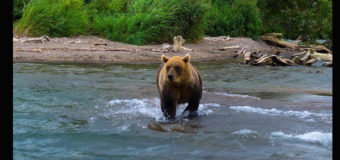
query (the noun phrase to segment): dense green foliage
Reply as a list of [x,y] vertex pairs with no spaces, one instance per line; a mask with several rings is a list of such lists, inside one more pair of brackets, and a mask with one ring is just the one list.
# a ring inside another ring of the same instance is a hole
[[262,17],[264,24],[264,32],[279,32],[283,33],[286,38],[294,39],[300,36],[305,40],[318,39],[332,39],[332,0],[258,0],[258,5],[261,11]]
[[28,0],[13,0],[13,21],[15,21],[21,18],[22,14],[22,12],[24,5],[28,3],[30,1]]
[[255,38],[262,32],[262,21],[256,4],[256,0],[236,0],[232,3],[227,1],[219,0],[215,0],[211,2],[211,7],[210,11],[207,16],[206,24],[207,22],[206,30],[206,34],[213,36],[225,35],[236,36],[243,36]]
[[19,22],[15,22],[15,32],[18,34],[25,34],[31,36],[36,36],[47,35],[56,37],[63,36],[70,36],[82,34],[98,35],[112,40],[135,44],[142,44],[170,42],[175,35],[182,35],[186,41],[195,41],[201,39],[204,35],[215,36],[227,35],[234,36],[242,36],[256,38],[258,35],[270,32],[282,32],[285,38],[294,39],[301,35],[304,40],[317,39],[332,39],[332,0],[14,0],[13,16],[14,20],[20,18]]
[[55,37],[66,36],[70,36],[82,34],[86,34],[88,23],[88,18],[84,9],[83,5],[83,1],[79,0],[34,0],[24,7],[22,17],[18,23],[15,31],[19,34],[26,34],[30,36],[36,36],[47,35]]
[[182,35],[187,40],[197,40],[204,34],[202,21],[205,10],[204,5],[198,1],[184,0],[174,0],[170,1],[166,0],[139,0],[131,1],[118,0],[114,1],[106,1],[107,4],[100,4],[99,6],[97,0],[90,3],[90,7],[106,6],[105,8],[101,8],[95,11],[97,13],[93,15],[93,22],[91,26],[93,33],[104,36],[109,39],[135,44],[144,44],[154,42],[160,43],[163,42],[168,42],[172,41],[173,36]]

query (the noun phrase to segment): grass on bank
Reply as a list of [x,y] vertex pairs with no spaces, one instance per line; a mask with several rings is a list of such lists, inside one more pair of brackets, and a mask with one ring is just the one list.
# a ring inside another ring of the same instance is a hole
[[[200,39],[204,34],[203,18],[206,11],[203,3],[199,1],[185,0],[145,0],[125,1],[121,0],[119,4],[123,4],[120,8],[118,5],[111,5],[115,7],[110,10],[105,9],[94,14],[92,19],[91,28],[93,33],[103,36],[111,40],[119,41],[139,45],[151,43],[155,42],[156,43],[171,42],[174,36],[181,35],[188,41],[192,41]],[[119,3],[116,1],[112,1],[106,5],[109,6],[113,2]]]
[[255,38],[262,32],[263,27],[261,18],[260,13],[257,7],[256,0],[236,0],[232,1],[218,0],[213,0],[210,5],[211,7],[207,15],[206,22],[206,34],[212,36],[228,35],[236,37],[237,36],[241,36]]
[[16,29],[17,34],[22,35],[35,36],[48,35],[53,37],[72,36],[82,34],[86,34],[88,27],[88,19],[85,9],[84,11],[83,1],[79,0],[34,0],[29,3],[23,8],[23,13],[22,17],[18,23]]
[[[285,38],[293,39],[301,35],[304,41],[311,39],[328,39],[332,40],[332,7],[331,0],[317,0],[313,1],[305,0],[301,0],[297,1],[293,0],[14,0],[15,14],[17,18],[21,16],[19,20],[13,24],[15,34],[31,36],[38,36],[47,35],[52,37],[73,36],[82,34],[87,35],[97,35],[111,40],[140,45],[154,43],[158,43],[171,42],[173,37],[177,35],[182,35],[187,42],[193,42],[199,40],[205,35],[212,36],[230,35],[234,37],[239,36],[250,37],[254,39],[259,35],[269,32],[282,32]],[[23,6],[21,15],[20,8]]]

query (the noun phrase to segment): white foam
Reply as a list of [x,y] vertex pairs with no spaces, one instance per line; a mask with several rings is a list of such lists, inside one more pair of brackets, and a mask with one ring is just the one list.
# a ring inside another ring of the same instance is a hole
[[[198,111],[197,111],[199,116],[202,115],[207,115],[211,113],[212,113],[214,112],[210,109],[208,108],[215,107],[220,107],[222,106],[216,103],[205,103],[203,104],[199,104]],[[182,113],[188,105],[188,103],[184,103],[186,104],[182,104],[178,105],[177,109],[176,110],[176,116],[178,116],[182,114]]]
[[159,104],[160,106],[159,100],[156,99],[152,101],[147,99],[116,99],[109,101],[107,107],[109,108],[107,113],[102,114],[106,117],[109,117],[115,115],[127,115],[126,117],[130,118],[133,117],[144,116],[157,119],[158,120],[162,118],[163,118],[163,114],[160,109]]
[[[160,104],[160,100],[159,98],[149,99],[138,99],[134,98],[136,99],[114,99],[108,102],[106,106],[107,107],[101,107],[95,106],[95,109],[99,110],[99,115],[103,117],[108,118],[118,117],[126,119],[130,119],[138,117],[147,117],[154,118],[157,120],[164,120],[164,116],[161,110]],[[198,110],[198,115],[207,115],[213,112],[211,109],[213,107],[221,107],[221,105],[214,103],[206,103],[204,104],[200,104]],[[176,116],[180,116],[184,110],[187,106],[187,103],[185,104],[178,105],[176,112]],[[96,117],[91,117],[90,119],[91,121],[95,120]]]
[[205,104],[201,104],[200,107],[223,107],[219,104],[215,103],[203,103]]
[[203,91],[203,92],[212,94],[221,95],[229,97],[236,97],[247,98],[260,99],[260,98],[252,96],[239,94],[224,93],[222,92],[211,92]]
[[320,144],[326,146],[332,146],[332,133],[326,133],[314,131],[312,132],[306,132],[308,133],[298,135],[286,134],[282,132],[272,132],[271,134],[272,136],[281,138],[286,139],[296,140],[306,142],[315,143]]
[[237,131],[236,131],[231,134],[245,135],[254,134],[258,132],[248,129],[242,129]]
[[311,122],[315,122],[313,118],[313,117],[317,117],[320,118],[328,123],[331,123],[332,119],[332,114],[319,113],[315,113],[307,111],[294,111],[290,110],[288,111],[280,110],[273,108],[269,109],[265,109],[248,106],[231,106],[230,109],[231,109],[239,111],[249,112],[261,114],[266,115],[277,115],[292,116],[297,117],[306,121]]

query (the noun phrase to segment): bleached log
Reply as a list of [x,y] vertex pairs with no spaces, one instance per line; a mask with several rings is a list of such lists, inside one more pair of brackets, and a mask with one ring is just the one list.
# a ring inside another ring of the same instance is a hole
[[266,35],[261,35],[263,36],[258,37],[262,40],[266,42],[274,45],[277,46],[285,48],[297,49],[298,48],[298,44],[297,46],[296,44],[284,41],[281,40],[275,37]]
[[297,53],[292,55],[290,58],[293,58],[307,53],[307,51],[302,51],[304,52]]
[[246,64],[248,64],[249,63],[251,59],[251,54],[253,53],[249,52],[246,52],[244,55],[243,63]]
[[240,47],[238,46],[231,46],[227,47],[217,48],[216,50],[224,51],[230,49],[236,49]]
[[276,38],[282,38],[283,37],[282,33],[267,33],[263,35],[266,36],[270,36]]
[[179,35],[174,37],[173,51],[176,52],[180,49],[182,45],[185,41],[182,36]]
[[300,45],[299,47],[305,50],[313,50],[320,53],[332,53],[332,51],[321,45],[316,45],[318,46],[312,45]]
[[247,50],[246,47],[244,47],[236,53],[233,57],[235,58],[241,55],[245,54],[246,50]]
[[46,36],[42,36],[39,38],[32,38],[25,40],[20,41],[23,43],[31,42],[34,43],[44,43],[46,41],[50,41],[50,39]]
[[190,49],[182,46],[180,48],[184,50],[185,51],[187,51],[192,52],[193,50],[194,49]]
[[273,56],[273,58],[276,57],[279,63],[280,61],[281,65],[286,66],[290,66],[297,65],[295,62],[280,56]]
[[301,57],[301,61],[306,61],[310,59],[311,59],[311,52],[309,49],[304,56],[302,59]]
[[323,61],[327,61],[331,62],[332,60],[332,54],[327,54],[315,52],[314,51],[311,55],[312,57],[316,57],[321,58],[319,59]]
[[307,61],[303,63],[305,64],[304,65],[310,66],[311,65],[316,62],[317,62],[317,58],[312,58]]

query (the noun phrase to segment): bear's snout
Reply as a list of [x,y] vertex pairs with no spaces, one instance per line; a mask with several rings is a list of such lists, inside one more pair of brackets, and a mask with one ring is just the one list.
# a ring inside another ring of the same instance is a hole
[[170,74],[169,73],[168,78],[170,81],[173,81],[173,76],[174,75]]

